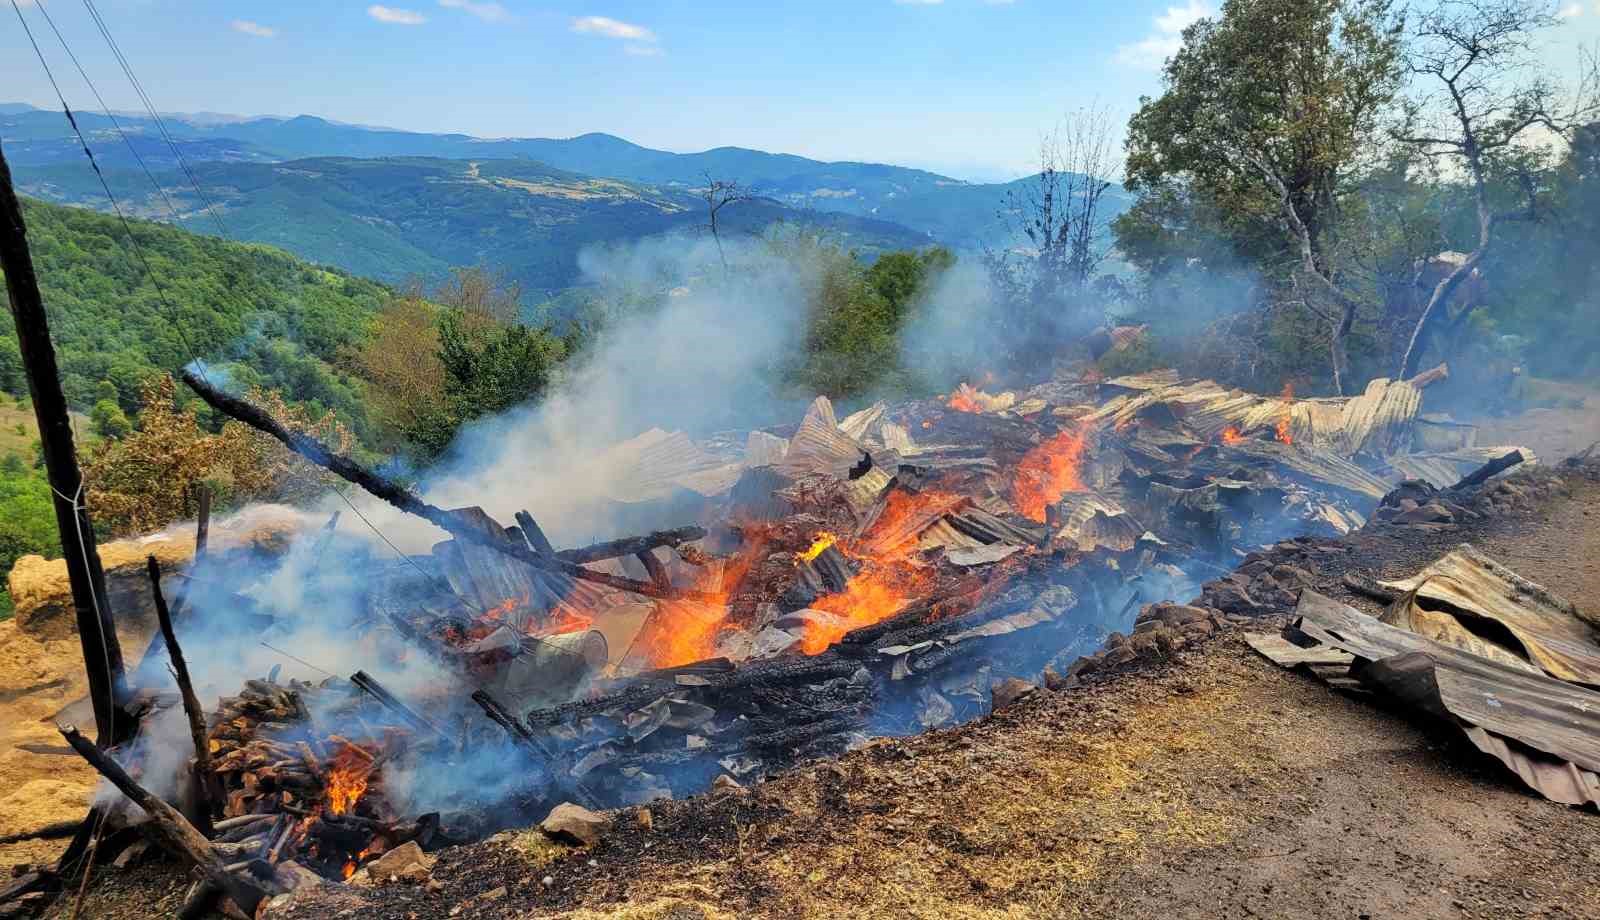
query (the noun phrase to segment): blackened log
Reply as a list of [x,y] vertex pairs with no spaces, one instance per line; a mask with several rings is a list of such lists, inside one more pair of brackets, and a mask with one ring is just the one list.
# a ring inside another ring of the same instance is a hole
[[30,831],[0,836],[0,845],[7,845],[30,840],[43,839],[65,839],[75,835],[83,823],[82,819],[74,819],[45,825]]
[[1520,450],[1514,450],[1501,457],[1490,461],[1452,486],[1446,491],[1455,491],[1479,485],[1495,475],[1521,463],[1526,459]]
[[372,472],[349,458],[335,452],[316,438],[288,429],[256,405],[224,394],[185,368],[180,376],[208,405],[271,436],[299,455],[341,477],[401,510],[425,519],[457,538],[494,549],[536,567],[642,595],[661,598],[681,598],[715,602],[715,598],[702,592],[663,589],[650,583],[594,571],[563,558],[542,555],[526,545],[513,544],[501,533],[493,535],[460,520],[452,513],[422,500],[393,481]]
[[670,577],[664,565],[652,550],[637,552],[635,556],[645,568],[650,577],[651,582],[665,589],[670,589],[672,585]]
[[541,555],[550,556],[555,554],[554,548],[542,529],[528,511],[524,510],[516,512],[515,518],[522,530],[525,538],[532,549]]
[[515,740],[543,754],[548,754],[536,740],[531,732],[518,719],[487,691],[479,689],[471,695],[471,699],[480,706],[488,717],[507,731]]
[[560,551],[554,554],[560,559],[574,563],[586,563],[648,552],[659,547],[676,547],[681,544],[704,538],[706,534],[705,528],[697,526],[688,526],[669,530],[653,532],[647,535],[603,542],[584,547]]
[[443,740],[449,741],[449,736],[439,727],[407,706],[364,671],[358,671],[350,677],[352,683],[375,698],[383,705],[415,728],[430,733]]
[[60,731],[69,744],[92,766],[149,816],[148,830],[171,852],[192,862],[250,916],[254,916],[258,908],[271,892],[253,879],[230,872],[210,843],[177,810],[146,790],[133,780],[119,764],[85,738],[73,726],[61,726]]
[[213,817],[221,814],[220,788],[212,768],[205,712],[197,696],[175,632],[171,615],[160,584],[161,570],[155,555],[148,555],[147,568],[160,629],[181,696],[183,708],[188,722],[195,755],[193,767],[194,787],[198,797],[195,810],[202,834],[209,838],[215,833],[210,823]]

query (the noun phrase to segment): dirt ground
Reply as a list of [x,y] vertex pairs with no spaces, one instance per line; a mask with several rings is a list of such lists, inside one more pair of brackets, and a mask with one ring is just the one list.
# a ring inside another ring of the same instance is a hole
[[[986,719],[956,729],[870,744],[833,762],[813,765],[746,790],[653,805],[648,828],[631,811],[594,847],[570,850],[531,832],[440,852],[433,885],[313,892],[270,915],[293,918],[588,918],[877,917],[975,918],[1098,917],[1600,918],[1600,815],[1536,799],[1499,767],[1444,731],[1280,670],[1254,654],[1233,631],[1156,669],[1119,674],[1085,688],[1038,692]],[[1359,536],[1347,561],[1380,575],[1406,574],[1466,538],[1516,570],[1592,610],[1600,606],[1600,482],[1573,474],[1545,506],[1445,533],[1379,532]],[[168,917],[181,895],[181,873],[156,863],[104,871],[84,905],[84,917]],[[1327,591],[1337,594],[1338,572],[1329,570]]]

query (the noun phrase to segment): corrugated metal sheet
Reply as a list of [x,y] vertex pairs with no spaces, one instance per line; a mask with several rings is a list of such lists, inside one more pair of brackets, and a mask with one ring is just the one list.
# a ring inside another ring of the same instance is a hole
[[[1600,688],[1600,624],[1587,618],[1573,603],[1520,576],[1465,543],[1411,578],[1380,583],[1405,594],[1383,617],[1384,622],[1523,669],[1536,669],[1555,678]],[[1499,642],[1481,628],[1473,629],[1474,621],[1490,620],[1502,625],[1509,634]]]
[[1062,525],[1055,534],[1056,538],[1070,542],[1086,553],[1103,546],[1120,552],[1132,549],[1145,528],[1114,500],[1096,493],[1084,491],[1066,494],[1056,505],[1064,516]]
[[1542,795],[1567,804],[1599,803],[1600,771],[1600,692],[1508,665],[1390,625],[1309,590],[1302,592],[1296,611],[1298,629],[1318,643],[1350,653],[1357,659],[1349,672],[1368,686],[1460,727],[1479,749],[1494,756]]
[[790,444],[784,458],[777,466],[782,472],[794,477],[822,474],[843,478],[850,468],[861,460],[862,446],[839,429],[831,401],[820,395],[812,404]]

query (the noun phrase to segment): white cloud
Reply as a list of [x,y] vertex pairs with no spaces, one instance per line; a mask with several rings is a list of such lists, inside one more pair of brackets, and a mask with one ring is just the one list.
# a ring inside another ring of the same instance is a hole
[[249,20],[233,20],[230,27],[235,31],[261,38],[274,38],[277,34],[277,29],[270,27]]
[[1117,62],[1127,66],[1150,70],[1159,70],[1167,59],[1176,53],[1182,46],[1182,31],[1192,23],[1210,14],[1212,10],[1206,0],[1187,0],[1186,5],[1169,7],[1153,20],[1154,30],[1139,42],[1119,46],[1115,55]]
[[503,22],[512,19],[511,15],[507,8],[497,2],[475,2],[475,0],[438,0],[439,5],[444,8],[459,9],[486,22]]
[[384,6],[375,4],[368,7],[367,12],[370,17],[380,22],[401,25],[420,25],[426,21],[423,15],[415,11]]
[[1575,0],[1560,8],[1556,14],[1559,19],[1569,19],[1582,15],[1583,11],[1582,5]]
[[639,42],[653,43],[657,41],[657,36],[648,28],[602,16],[587,16],[574,19],[571,25],[571,30],[576,33],[597,35],[602,37]]

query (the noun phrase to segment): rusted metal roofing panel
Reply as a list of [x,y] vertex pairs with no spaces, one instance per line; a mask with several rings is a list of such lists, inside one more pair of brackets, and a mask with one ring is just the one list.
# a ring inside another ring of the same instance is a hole
[[[1573,603],[1516,574],[1466,543],[1408,579],[1382,582],[1383,586],[1405,593],[1383,617],[1384,622],[1523,669],[1535,668],[1552,677],[1600,688],[1600,623],[1580,611]],[[1499,633],[1472,628],[1475,621],[1492,620],[1507,631],[1502,641],[1492,638]]]
[[1513,667],[1389,625],[1310,590],[1303,591],[1296,611],[1298,628],[1314,640],[1354,655],[1358,660],[1350,672],[1367,684],[1413,706],[1461,726],[1479,748],[1494,755],[1541,793],[1557,801],[1595,801],[1592,793],[1600,784],[1593,774],[1600,769],[1600,692]]

